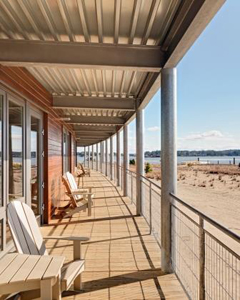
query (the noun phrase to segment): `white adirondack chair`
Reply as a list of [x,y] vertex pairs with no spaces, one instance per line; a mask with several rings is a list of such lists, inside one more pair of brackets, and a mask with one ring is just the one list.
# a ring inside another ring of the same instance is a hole
[[71,203],[70,207],[66,210],[66,215],[63,217],[69,217],[76,213],[80,212],[79,211],[88,209],[88,215],[91,216],[92,200],[94,196],[92,192],[92,188],[91,187],[83,188],[78,188],[74,177],[70,172],[66,172],[64,176],[63,177],[63,182],[67,191],[66,193],[70,198]]
[[38,225],[34,214],[31,208],[26,204],[22,202],[16,200],[8,203],[7,210],[8,222],[15,246],[18,253],[34,255],[48,255],[43,239],[49,239],[71,241],[73,242],[73,261],[64,265],[61,271],[61,290],[64,291],[68,290],[73,283],[74,285],[74,290],[81,290],[81,274],[84,270],[84,261],[81,257],[81,242],[90,240],[88,237],[83,237],[71,236],[67,237],[61,236],[49,236],[43,238]]

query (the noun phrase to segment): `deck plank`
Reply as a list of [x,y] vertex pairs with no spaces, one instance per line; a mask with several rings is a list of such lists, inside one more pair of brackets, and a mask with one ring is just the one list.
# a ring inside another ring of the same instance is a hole
[[[45,235],[72,235],[89,236],[91,240],[82,244],[82,253],[85,260],[85,270],[82,275],[84,287],[84,293],[74,295],[66,293],[64,299],[91,299],[108,299],[112,300],[127,299],[152,299],[180,300],[188,299],[185,294],[179,282],[174,274],[163,275],[161,271],[161,254],[160,249],[155,239],[149,232],[149,228],[144,218],[140,216],[135,216],[135,208],[130,199],[122,196],[121,192],[104,176],[97,172],[91,171],[91,177],[84,177],[84,185],[96,187],[93,191],[95,195],[92,216],[87,216],[87,212],[82,212],[73,216],[70,220],[52,220],[52,226],[46,226],[41,229]],[[65,256],[67,261],[71,260],[73,256],[73,251],[72,244],[67,241],[59,241],[47,240],[47,246],[49,254],[56,254]]]

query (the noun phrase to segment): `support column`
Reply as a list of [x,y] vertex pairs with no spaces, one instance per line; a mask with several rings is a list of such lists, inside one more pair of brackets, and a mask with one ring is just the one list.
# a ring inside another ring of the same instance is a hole
[[108,176],[108,140],[109,139],[105,140],[105,175]]
[[102,152],[101,150],[102,161],[102,173],[104,174],[105,173],[104,166],[104,158],[105,160],[104,155],[104,149],[105,151],[104,146],[104,141],[101,142],[102,146]]
[[91,149],[92,149],[91,153],[92,151],[92,164],[91,165],[93,170],[94,166],[94,146],[92,145]]
[[110,139],[110,180],[113,180],[113,136],[111,136]]
[[171,264],[171,211],[170,202],[171,200],[170,193],[176,194],[177,190],[177,113],[177,79],[176,68],[171,69],[162,69],[161,74],[161,175],[161,236],[161,267],[164,272],[169,273],[172,271]]
[[100,142],[100,164],[99,169],[101,173],[102,171],[102,150],[103,152],[102,146],[102,142]]
[[96,147],[96,171],[100,170],[99,169],[99,156],[98,145],[99,145],[97,142]]
[[88,146],[88,168],[90,168],[90,146]]
[[124,194],[122,194],[126,197],[128,193],[128,179],[127,170],[129,167],[129,160],[128,143],[128,125],[124,125],[123,131],[124,149],[124,154],[123,171],[123,183],[124,191],[123,189]]
[[141,176],[144,176],[144,149],[143,144],[144,124],[144,110],[138,108],[136,112],[136,211],[137,215],[140,215],[142,211],[142,202],[141,183]]
[[86,147],[84,147],[84,165],[86,168]]
[[116,150],[117,154],[116,152],[117,156],[116,162],[117,168],[117,186],[120,186],[120,170],[121,160],[120,145],[120,131],[117,131],[116,141],[117,143],[116,148],[117,152]]

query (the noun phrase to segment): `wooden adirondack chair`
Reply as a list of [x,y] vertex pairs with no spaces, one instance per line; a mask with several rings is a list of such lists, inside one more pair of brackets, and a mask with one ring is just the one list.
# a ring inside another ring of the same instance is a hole
[[77,164],[77,169],[81,170],[84,176],[89,176],[90,177],[91,176],[91,172],[89,168],[86,168],[80,163]]
[[32,255],[48,255],[43,239],[50,239],[72,241],[73,243],[73,255],[74,261],[64,265],[61,271],[61,290],[63,291],[68,290],[73,282],[75,290],[81,290],[81,274],[84,270],[84,261],[81,257],[81,242],[90,240],[88,237],[83,237],[71,236],[67,237],[61,236],[54,236],[42,237],[41,233],[34,214],[31,208],[26,204],[22,202],[16,200],[8,203],[7,210],[8,222],[15,246],[18,253]]
[[63,217],[69,217],[78,212],[82,210],[86,210],[87,207],[88,211],[88,215],[91,216],[92,200],[94,196],[92,192],[92,188],[91,187],[87,188],[78,188],[74,177],[70,172],[66,172],[64,176],[63,177],[63,182],[67,191],[66,193],[70,198],[71,203],[70,207],[66,210],[66,215]]

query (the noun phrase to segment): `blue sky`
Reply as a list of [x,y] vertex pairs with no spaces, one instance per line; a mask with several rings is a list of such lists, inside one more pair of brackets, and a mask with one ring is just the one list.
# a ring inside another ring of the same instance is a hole
[[[177,68],[178,76],[178,149],[221,149],[240,148],[240,33],[240,20],[239,16],[240,8],[240,0],[228,0],[198,39],[179,64]],[[154,97],[145,110],[145,150],[153,150],[160,149],[160,91]],[[130,152],[135,152],[135,121],[129,127],[130,133],[129,148]]]

